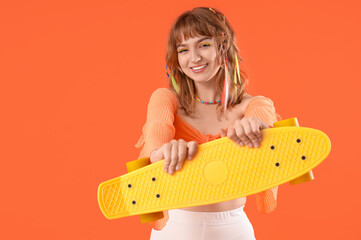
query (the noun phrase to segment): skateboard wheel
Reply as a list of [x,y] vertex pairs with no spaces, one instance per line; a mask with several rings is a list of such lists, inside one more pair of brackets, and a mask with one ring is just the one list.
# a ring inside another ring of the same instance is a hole
[[289,127],[293,126],[295,127],[299,127],[298,121],[297,118],[290,118],[288,119],[283,120],[273,123],[274,128],[275,127]]
[[148,156],[147,158],[143,158],[132,161],[126,163],[126,168],[127,166],[128,173],[141,168],[146,166],[150,164],[150,159]]
[[141,223],[145,223],[155,221],[164,217],[164,215],[162,211],[160,212],[156,212],[152,213],[142,214],[140,215]]
[[295,185],[301,183],[307,182],[313,180],[314,178],[312,171],[309,171],[309,172],[293,180],[292,180],[289,182],[291,185]]

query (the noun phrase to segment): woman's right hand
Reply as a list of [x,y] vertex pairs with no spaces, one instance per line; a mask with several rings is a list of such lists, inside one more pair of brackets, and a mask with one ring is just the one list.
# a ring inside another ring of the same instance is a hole
[[186,142],[182,139],[177,140],[172,140],[168,143],[163,144],[161,147],[151,152],[150,161],[153,163],[164,159],[164,171],[169,173],[171,175],[177,170],[181,170],[184,161],[188,156],[188,160],[191,160],[195,155],[197,151],[198,147],[198,143],[194,141]]

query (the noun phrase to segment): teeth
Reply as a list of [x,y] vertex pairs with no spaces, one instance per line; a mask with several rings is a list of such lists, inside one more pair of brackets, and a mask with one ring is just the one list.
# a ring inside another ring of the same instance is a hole
[[205,65],[199,67],[195,67],[191,69],[198,70],[206,66],[206,63]]

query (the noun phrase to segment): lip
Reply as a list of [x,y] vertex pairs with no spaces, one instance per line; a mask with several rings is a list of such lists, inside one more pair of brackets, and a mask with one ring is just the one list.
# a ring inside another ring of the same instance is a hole
[[201,69],[197,70],[194,70],[192,66],[191,69],[194,73],[199,73],[204,71],[208,66],[208,64],[201,64],[203,65],[193,66],[195,67],[199,67],[205,65],[207,65]]

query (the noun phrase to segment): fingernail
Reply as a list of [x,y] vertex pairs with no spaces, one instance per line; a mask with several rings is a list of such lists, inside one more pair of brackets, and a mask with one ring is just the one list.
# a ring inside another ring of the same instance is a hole
[[193,158],[190,156],[188,156],[188,160],[191,160]]
[[180,170],[180,166],[177,166],[176,169],[178,172]]
[[254,144],[255,147],[259,147],[259,144],[257,143]]
[[170,170],[169,173],[170,174],[172,175],[173,174],[173,170]]
[[164,171],[167,172],[167,169],[165,167]]
[[250,143],[249,142],[248,147],[252,148],[250,147],[253,147],[252,143]]
[[244,143],[242,142],[239,143],[240,146],[244,146]]

